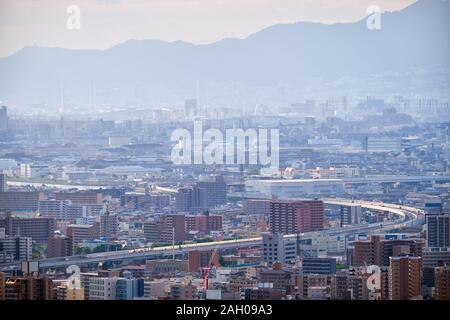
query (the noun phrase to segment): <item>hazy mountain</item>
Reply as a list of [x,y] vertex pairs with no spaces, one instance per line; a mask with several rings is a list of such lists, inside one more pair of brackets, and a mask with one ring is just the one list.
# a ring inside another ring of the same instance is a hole
[[0,59],[0,100],[13,104],[26,104],[39,103],[51,106],[59,105],[63,91],[65,106],[88,105],[91,100],[96,105],[110,104],[121,105],[127,104],[153,106],[180,104],[183,99],[195,96],[196,81],[199,80],[201,99],[205,104],[242,105],[260,103],[289,103],[296,99],[310,95],[380,94],[413,93],[433,95],[450,93],[450,67],[450,2],[441,0],[421,0],[401,11],[382,14],[381,30],[368,30],[365,19],[355,23],[329,25],[303,22],[275,25],[254,34],[245,39],[227,39],[207,45],[195,45],[179,41],[171,43],[155,40],[132,40],[103,51],[93,50],[71,50],[54,48],[28,47],[7,58]]

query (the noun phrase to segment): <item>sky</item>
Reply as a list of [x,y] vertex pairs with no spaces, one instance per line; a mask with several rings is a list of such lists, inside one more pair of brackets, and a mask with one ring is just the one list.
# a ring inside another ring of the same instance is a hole
[[[301,21],[307,21],[327,23],[352,22],[365,18],[368,6],[377,5],[383,11],[398,11],[416,0],[0,0],[0,57],[11,55],[24,47],[33,45],[77,49],[105,49],[132,39],[156,39],[168,41],[181,40],[197,44],[211,43],[229,37],[243,38],[264,28],[279,23],[289,23]],[[66,11],[73,4],[80,9],[80,29],[69,29],[66,24],[71,14]]]

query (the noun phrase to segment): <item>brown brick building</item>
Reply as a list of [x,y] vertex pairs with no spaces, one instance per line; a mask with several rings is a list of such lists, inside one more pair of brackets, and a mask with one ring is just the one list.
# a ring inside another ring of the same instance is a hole
[[300,233],[323,230],[324,220],[324,206],[322,201],[318,200],[302,200],[294,201],[272,200],[270,203],[270,219],[269,217],[270,231],[273,233],[278,233],[289,234]]

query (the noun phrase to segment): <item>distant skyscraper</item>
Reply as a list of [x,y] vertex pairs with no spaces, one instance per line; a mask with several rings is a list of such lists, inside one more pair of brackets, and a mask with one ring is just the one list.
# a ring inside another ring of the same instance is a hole
[[412,299],[421,295],[421,283],[422,279],[421,268],[421,257],[401,256],[398,257],[390,257],[390,261],[388,278],[389,294],[389,300],[407,300]]
[[431,215],[431,214],[426,216],[427,230],[427,247],[450,247],[450,214],[445,214]]
[[190,99],[185,101],[185,113],[186,117],[191,117],[196,116],[198,111],[197,108],[198,108],[197,101],[196,99]]
[[282,201],[274,200],[270,202],[270,231],[273,233],[291,234],[323,230],[324,214],[324,206],[322,201],[316,200],[283,201]]
[[0,134],[8,131],[8,121],[7,108],[6,106],[2,106],[0,109]]
[[7,190],[6,175],[7,174],[0,173],[0,192],[5,192]]

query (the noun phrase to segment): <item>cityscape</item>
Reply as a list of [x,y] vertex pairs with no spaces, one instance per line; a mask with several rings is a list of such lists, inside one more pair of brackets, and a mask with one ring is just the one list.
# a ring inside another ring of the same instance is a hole
[[[83,48],[65,49],[44,45],[30,46],[0,58],[0,300],[92,300],[175,301],[348,300],[450,300],[450,40],[450,2],[441,0],[398,1],[403,6],[390,10],[363,9],[358,21],[323,25],[325,29],[308,30],[308,24],[296,26],[301,38],[293,47],[306,48],[305,61],[297,61],[285,52],[289,47],[280,41],[292,33],[268,28],[242,39],[226,39],[220,44],[192,44],[172,42],[158,44],[134,39],[107,50]],[[300,41],[311,37],[321,43],[324,36],[347,38],[340,33],[354,31],[378,34],[386,47],[378,48],[378,74],[364,68],[355,54],[335,48],[346,57],[329,61],[311,44]],[[400,35],[410,16],[426,24],[435,16],[429,28],[405,42],[405,52],[416,45],[426,49],[404,57],[385,35]],[[81,13],[81,30],[91,27],[83,12],[90,6],[81,0],[80,5],[62,12],[63,28],[77,25],[76,16]],[[14,13],[13,0],[0,3],[0,9]],[[277,39],[270,50],[264,45],[266,31],[268,39]],[[105,10],[130,5],[112,1]],[[298,79],[293,75],[299,70],[306,70]],[[272,56],[273,67],[264,64]],[[8,38],[5,31],[0,33],[0,39]],[[249,57],[260,48],[260,56]],[[267,313],[268,309],[248,309]],[[350,68],[348,75],[339,68]],[[64,63],[73,64],[63,71]]]

